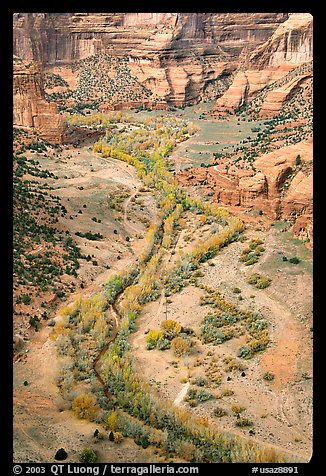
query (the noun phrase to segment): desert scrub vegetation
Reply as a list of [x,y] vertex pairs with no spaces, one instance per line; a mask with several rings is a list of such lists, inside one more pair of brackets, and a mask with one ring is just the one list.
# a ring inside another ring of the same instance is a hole
[[[259,446],[222,434],[208,426],[207,419],[192,415],[185,410],[173,406],[168,402],[156,400],[151,393],[151,388],[137,373],[130,347],[129,338],[145,303],[158,298],[165,286],[165,294],[176,292],[192,280],[196,282],[200,265],[217,254],[220,249],[239,237],[243,227],[241,220],[231,215],[225,210],[188,196],[177,184],[169,170],[168,156],[176,143],[187,138],[191,130],[183,128],[182,122],[163,117],[145,122],[131,120],[122,122],[122,115],[113,115],[117,129],[113,129],[110,121],[105,137],[94,146],[94,150],[104,157],[112,157],[134,166],[140,179],[155,194],[158,210],[157,224],[151,224],[146,235],[144,251],[139,257],[134,269],[112,277],[105,286],[100,303],[93,305],[100,318],[112,306],[119,315],[119,327],[110,344],[101,355],[101,378],[104,383],[105,392],[114,402],[116,414],[110,423],[113,436],[118,430],[124,436],[132,437],[136,443],[144,447],[154,445],[168,457],[172,457],[187,446],[189,461],[216,462],[256,461],[261,451]],[[162,243],[164,236],[172,238],[165,240],[166,249],[171,248],[179,219],[186,210],[198,215],[206,215],[205,220],[218,225],[218,230],[206,240],[198,243],[186,254],[164,269]],[[63,358],[66,379],[74,381],[79,354],[79,345],[72,348],[70,330],[76,337],[76,325],[82,327],[83,323],[79,321],[81,313],[72,306],[74,313],[70,310],[54,332],[70,340],[66,342],[68,352]],[[177,325],[169,325],[165,328],[147,332],[147,343],[165,346],[167,341],[172,343],[174,339],[187,339],[191,335]],[[84,333],[80,332],[90,357],[89,367],[82,374],[94,380],[95,343],[92,339],[92,330],[95,323],[89,315],[89,329]],[[250,319],[254,320],[251,311],[241,311],[216,295],[220,302],[220,312],[227,312],[238,319],[246,313],[244,323],[249,325]],[[192,401],[206,401],[208,392],[200,386],[192,396]],[[220,384],[220,376],[217,367],[212,365],[208,379],[216,378],[216,384]],[[248,339],[252,339],[251,331],[258,338],[258,330],[247,327]],[[79,121],[94,125],[93,118],[86,117]],[[123,122],[126,129],[120,133],[119,128]],[[102,128],[102,115],[97,124]],[[283,462],[283,455],[278,455],[279,460]],[[98,400],[102,408],[105,403]]]
[[247,281],[248,283],[253,285],[258,289],[264,289],[268,287],[271,284],[272,280],[268,276],[262,275],[258,273],[254,273],[250,275],[249,275],[247,279]]
[[187,392],[185,399],[189,405],[190,406],[196,406],[200,403],[205,402],[214,398],[212,394],[209,392],[203,389],[190,388]]
[[241,372],[245,370],[245,366],[239,361],[235,358],[231,356],[227,356],[223,358],[223,362],[225,365],[225,370],[226,372],[239,371]]
[[108,313],[107,309],[108,305],[106,300],[103,295],[94,295],[88,298],[86,297],[76,299],[73,305],[67,306],[61,310],[61,318],[55,324],[51,335],[51,339],[55,340],[57,349],[58,355],[62,357],[57,382],[60,389],[63,395],[68,398],[73,392],[75,384],[86,379],[93,375],[93,367],[96,355],[101,351],[114,328],[114,322]]
[[[64,300],[66,295],[74,290],[74,283],[67,276],[77,278],[80,265],[79,260],[85,258],[68,231],[60,231],[56,225],[60,217],[64,217],[68,212],[59,198],[51,193],[51,185],[40,179],[44,178],[56,180],[56,177],[47,170],[43,170],[37,160],[29,159],[21,155],[14,155],[13,200],[13,267],[14,283],[18,289],[16,295],[22,289],[30,289],[32,296],[41,292],[51,291]],[[21,303],[18,297],[17,304]]]
[[258,260],[261,255],[265,250],[263,246],[263,241],[258,239],[252,239],[254,240],[250,240],[248,247],[243,250],[240,256],[240,260],[242,263],[243,261],[245,266],[249,266],[254,264],[258,262]]
[[[146,349],[149,350],[153,349],[158,346],[158,344],[164,340],[164,335],[162,331],[156,330],[151,330],[147,333],[146,338]],[[168,341],[169,342],[169,346],[170,346],[170,342]]]
[[103,235],[99,233],[93,233],[90,231],[84,233],[82,232],[76,232],[75,235],[82,238],[86,238],[86,239],[94,241],[103,239]]
[[268,371],[264,373],[263,378],[265,381],[270,382],[274,381],[275,377],[276,376],[272,373]]
[[108,204],[109,208],[116,210],[121,212],[123,209],[121,204],[125,201],[124,200],[130,196],[128,192],[122,192],[120,193],[116,193],[112,198],[111,196],[108,200]]
[[[234,304],[227,301],[220,292],[200,283],[199,287],[207,292],[200,299],[200,305],[208,305],[213,308],[214,313],[210,312],[204,319],[201,326],[201,336],[202,340],[205,344],[209,343],[215,345],[221,344],[225,341],[244,334],[248,343],[238,349],[238,357],[249,359],[256,353],[265,350],[269,342],[269,336],[267,327],[267,323],[260,312],[241,309]],[[225,363],[230,364],[230,368],[240,366],[234,361],[230,360]]]
[[189,343],[189,338],[184,338],[180,336],[172,339],[171,343],[171,347],[174,353],[177,357],[181,357],[186,355],[189,353],[191,346],[191,340]]
[[99,410],[99,406],[97,404],[96,397],[91,394],[79,394],[74,400],[72,404],[72,409],[76,417],[82,419],[86,419],[93,422],[95,416]]
[[[176,442],[184,442],[191,443],[197,449],[196,462],[219,462],[254,461],[261,456],[261,449],[252,443],[248,443],[235,438],[229,438],[208,428],[206,420],[192,416],[184,410],[172,408],[163,402],[156,402],[150,394],[148,388],[132,370],[131,356],[125,352],[121,353],[121,348],[118,337],[117,341],[111,345],[105,357],[103,372],[107,386],[111,393],[115,395],[117,404],[123,411],[123,417],[118,419],[118,427],[124,436],[129,436],[136,433],[138,440],[141,435],[147,434],[147,439],[151,444],[155,444],[162,439],[162,432],[167,436],[168,446],[165,450],[171,456],[176,452]],[[203,402],[212,398],[210,393],[201,388],[190,392],[190,399],[194,402]],[[284,461],[283,455],[277,455],[280,461]]]
[[188,354],[192,345],[191,335],[193,334],[193,330],[189,328],[184,328],[177,322],[170,319],[162,321],[160,328],[160,330],[149,330],[146,335],[146,349],[149,350],[156,348],[160,350],[165,350],[171,348],[175,356],[180,357]]
[[250,419],[241,417],[235,421],[235,425],[242,428],[245,427],[251,427],[253,426],[253,422]]
[[216,417],[220,418],[227,415],[229,413],[226,410],[220,407],[215,407],[213,411],[213,416]]
[[79,457],[80,462],[85,464],[94,463],[97,461],[97,455],[95,451],[89,448],[85,448],[81,453]]

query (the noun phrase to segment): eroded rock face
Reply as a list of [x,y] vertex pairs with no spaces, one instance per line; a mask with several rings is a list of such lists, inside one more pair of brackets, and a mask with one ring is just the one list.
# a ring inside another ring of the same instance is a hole
[[[285,103],[295,92],[301,83],[312,77],[312,71],[299,66],[311,63],[313,56],[313,17],[309,14],[294,13],[289,15],[288,19],[279,25],[272,35],[265,42],[261,44],[250,54],[246,58],[243,64],[239,65],[232,84],[222,97],[218,99],[215,108],[216,113],[222,113],[226,110],[233,112],[252,100],[269,85],[270,87],[268,93],[262,97],[259,105],[261,117],[270,117],[277,114]],[[293,75],[288,75],[293,68],[297,68]]]
[[[264,215],[271,219],[287,219],[294,223],[293,232],[298,237],[312,241],[313,189],[312,166],[312,138],[296,144],[286,146],[259,157],[254,163],[257,172],[250,175],[240,175],[244,173],[238,170],[234,175],[229,174],[215,166],[205,169],[200,167],[179,172],[177,178],[181,184],[190,185],[205,185],[205,192],[211,193],[211,199],[219,204],[248,207],[253,206],[257,209],[263,211]],[[296,162],[299,154],[300,158],[300,165]]]
[[25,59],[32,60],[48,68],[61,66],[65,67],[93,55],[109,54],[118,57],[128,56],[128,64],[131,72],[152,94],[151,100],[164,101],[176,105],[198,101],[208,83],[223,81],[238,67],[239,58],[253,52],[257,46],[265,43],[289,16],[285,13],[153,13],[20,13],[14,15],[14,54]]
[[13,77],[13,126],[25,127],[38,130],[44,139],[54,143],[61,143],[64,135],[65,125],[63,118],[58,113],[57,106],[53,103],[46,102],[39,68],[35,64],[14,60]]
[[[307,98],[312,85],[312,18],[311,14],[261,13],[92,13],[20,13],[14,15],[14,54],[37,63],[47,71],[60,75],[81,101],[102,98],[99,110],[116,110],[144,105],[153,109],[196,102],[205,96],[208,87],[213,98],[217,98],[215,109],[216,114],[227,111],[233,112],[251,105],[255,115],[265,119],[277,115],[300,89],[307,87]],[[299,170],[294,163],[299,153],[305,165],[312,161],[312,141],[303,141],[292,146],[284,147],[259,157],[255,163],[256,172],[245,175],[240,171],[228,174],[214,167],[204,170],[200,168],[177,174],[180,181],[191,185],[204,184],[213,200],[226,205],[255,206],[271,218],[289,218],[297,221],[293,230],[299,235],[311,238],[312,228],[312,177],[308,167]],[[14,67],[14,120],[16,124],[40,128],[50,140],[61,141],[62,121],[54,106],[46,102],[39,74],[33,67],[25,69]],[[104,82],[109,80],[113,90],[103,89]],[[62,85],[51,92],[61,91]]]

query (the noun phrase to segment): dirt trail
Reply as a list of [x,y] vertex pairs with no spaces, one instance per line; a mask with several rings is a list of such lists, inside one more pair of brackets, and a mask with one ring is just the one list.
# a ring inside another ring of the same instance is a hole
[[[78,439],[80,432],[91,429],[93,425],[83,421],[82,425],[73,416],[72,412],[67,411],[59,412],[57,406],[60,401],[60,396],[55,383],[55,368],[53,364],[56,360],[56,352],[54,343],[49,340],[50,329],[44,326],[39,333],[35,333],[32,340],[31,351],[28,355],[26,363],[20,362],[15,365],[15,403],[16,411],[14,423],[16,429],[31,442],[25,446],[31,449],[31,457],[36,459],[41,445],[44,452],[51,450],[62,441]],[[298,345],[300,331],[295,317],[292,312],[279,302],[271,290],[266,290],[262,293],[257,293],[256,302],[259,307],[269,309],[269,315],[272,319],[271,346],[260,358],[261,365],[275,374],[275,389],[278,393],[278,407],[283,418],[288,424],[293,425],[292,418],[288,411],[288,394],[281,391],[289,381],[294,379],[297,368],[298,353],[301,349]],[[214,283],[218,284],[223,280],[234,286],[240,279],[239,267],[234,265],[239,255],[239,244],[231,245],[223,251],[223,259],[215,269]],[[112,398],[106,389],[101,374],[101,358],[118,334],[120,315],[114,303],[110,308],[110,313],[114,318],[114,326],[110,337],[106,345],[97,356],[94,363],[94,371],[106,394],[107,398]],[[57,430],[56,436],[48,449],[29,429],[36,427],[45,416],[49,421],[49,425],[55,426]],[[101,273],[86,290],[88,294],[97,291],[109,275],[122,270],[134,262],[132,257],[115,264],[115,268]],[[140,191],[138,186],[124,204],[124,213],[123,224],[138,233],[128,220],[128,208],[132,199]],[[147,325],[157,321],[163,310],[165,299],[164,287],[161,294],[156,311]],[[174,400],[174,405],[180,405],[189,387],[189,381],[182,388]],[[238,435],[247,440],[250,439],[262,445],[262,440],[249,438],[245,438],[240,431],[235,430],[229,433]],[[251,286],[243,282],[240,287],[249,295],[253,291]],[[20,451],[21,439],[16,444],[17,462],[22,458]],[[71,303],[79,296],[85,295],[85,291],[79,290],[70,298]],[[163,261],[165,265],[171,260],[172,251],[164,254]],[[143,338],[144,334],[139,332],[134,338],[133,345]],[[22,382],[25,378],[33,384],[28,387],[22,387]],[[306,440],[307,436],[297,428],[295,430],[302,439]],[[283,452],[288,452],[283,445],[271,445]],[[122,170],[134,178],[126,169],[125,163]],[[123,167],[116,160],[117,167]],[[30,427],[26,426],[29,417]],[[230,253],[231,261],[226,253]],[[41,412],[45,410],[46,416]]]
[[190,382],[187,382],[180,391],[174,401],[173,400],[174,405],[179,406],[182,402],[187,393],[188,390],[190,386]]

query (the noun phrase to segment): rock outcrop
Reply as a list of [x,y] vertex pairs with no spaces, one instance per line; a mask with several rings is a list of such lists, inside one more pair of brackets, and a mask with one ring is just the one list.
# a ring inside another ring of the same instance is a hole
[[150,91],[152,101],[164,102],[174,105],[196,102],[208,84],[216,83],[216,88],[238,68],[239,59],[253,52],[260,45],[265,43],[289,16],[285,13],[92,13],[19,13],[14,15],[14,54],[25,59],[37,62],[48,69],[61,67],[65,71],[75,63],[84,60],[89,57],[106,54],[121,58],[126,56],[131,74],[145,87]]
[[[312,168],[312,138],[296,144],[286,146],[259,157],[254,163],[257,172],[249,172],[245,175],[240,169],[233,175],[224,171],[216,166],[205,168],[200,167],[179,172],[177,178],[181,184],[190,185],[202,185],[213,201],[225,205],[248,207],[254,206],[257,210],[262,210],[265,216],[273,220],[278,219],[286,219],[293,223],[293,233],[301,238],[312,240],[313,191]],[[300,159],[298,164],[298,155]]]
[[37,130],[44,139],[54,143],[62,143],[65,127],[64,119],[58,113],[56,104],[47,102],[45,98],[41,74],[39,69],[35,64],[24,62],[18,59],[14,60],[13,77],[13,125]]
[[[286,101],[291,97],[303,82],[312,76],[312,72],[299,67],[312,61],[313,53],[313,18],[310,14],[292,13],[274,32],[267,41],[257,46],[255,50],[246,56],[243,62],[239,65],[232,84],[222,97],[218,99],[215,108],[216,113],[222,113],[226,111],[234,112],[254,100],[261,92],[265,93],[258,104],[262,117],[268,117],[277,114]],[[294,74],[288,74],[293,70]]]

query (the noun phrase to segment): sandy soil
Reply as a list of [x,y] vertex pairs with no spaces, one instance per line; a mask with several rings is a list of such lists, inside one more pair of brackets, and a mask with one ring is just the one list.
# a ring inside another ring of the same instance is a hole
[[[56,351],[54,342],[48,339],[50,331],[48,327],[36,333],[26,361],[14,364],[14,440],[13,445],[15,462],[55,462],[54,456],[57,450],[62,447],[67,451],[68,457],[65,462],[79,462],[79,454],[85,447],[94,449],[97,453],[99,462],[151,462],[158,458],[153,452],[152,448],[143,449],[135,444],[132,439],[126,438],[120,445],[109,441],[106,429],[97,423],[84,420],[79,420],[74,416],[72,411],[67,409],[67,405],[62,399],[55,384],[56,372]],[[97,443],[94,442],[93,433],[97,429],[107,436]],[[28,386],[24,386],[23,381],[29,382]]]
[[[180,293],[172,296],[166,308],[163,289],[160,299],[147,305],[137,321],[137,328],[131,338],[136,369],[151,386],[153,393],[177,405],[185,405],[184,397],[197,376],[206,376],[214,365],[221,374],[221,383],[208,389],[216,398],[189,409],[195,415],[206,416],[211,424],[224,431],[269,444],[306,461],[310,459],[312,442],[312,342],[310,329],[312,325],[312,278],[309,268],[311,258],[302,251],[302,263],[296,268],[281,261],[280,250],[291,256],[301,253],[300,245],[296,245],[277,229],[257,231],[257,222],[248,220],[247,238],[257,237],[263,239],[266,250],[257,264],[248,268],[239,261],[240,253],[248,244],[236,242],[223,249],[212,262],[215,266],[203,265],[201,282],[220,290],[229,301],[235,302],[243,308],[260,310],[268,322],[271,341],[266,351],[243,363],[244,375],[239,371],[227,372],[222,360],[226,356],[236,357],[237,350],[244,342],[242,335],[218,346],[205,345],[196,337],[189,357],[176,358],[171,351],[145,350],[145,332],[149,329],[158,329],[161,321],[168,317],[194,329],[199,337],[201,323],[209,308],[199,305],[199,300],[205,291],[190,285]],[[68,303],[79,296],[100,290],[107,277],[116,271],[121,271],[134,262],[143,245],[142,237],[146,230],[144,219],[155,220],[155,207],[152,195],[142,190],[140,182],[129,165],[112,159],[102,159],[84,147],[79,149],[64,149],[60,156],[44,158],[44,166],[59,176],[54,193],[60,196],[69,214],[58,223],[73,234],[77,231],[85,232],[89,230],[102,233],[105,239],[93,242],[75,237],[84,254],[89,254],[99,262],[97,266],[83,262],[79,273],[87,286],[70,296]],[[54,343],[48,339],[51,329],[43,323],[39,332],[32,331],[24,344],[20,358],[14,364],[14,462],[52,462],[57,448],[64,447],[68,453],[68,461],[78,461],[78,455],[83,448],[92,447],[98,451],[99,461],[132,462],[151,462],[160,460],[148,447],[145,451],[126,438],[120,446],[106,440],[95,444],[92,436],[98,424],[76,419],[60,396],[56,384],[56,357]],[[186,231],[180,233],[172,263],[180,250],[187,251],[193,242],[185,239],[187,233],[198,239],[198,227],[194,221],[189,219]],[[231,408],[235,403],[244,407],[243,416],[253,421],[254,434],[250,436],[247,429],[240,429],[235,426],[235,417]],[[257,290],[246,282],[247,275],[253,272],[260,272],[273,278],[271,286],[264,290]],[[121,204],[121,210],[108,209],[108,200],[121,192],[128,194]],[[267,370],[275,375],[274,382],[266,382],[262,376]],[[213,413],[217,406],[225,410],[227,414],[219,419]],[[241,289],[242,301],[231,291],[236,286]],[[225,388],[233,391],[233,395],[220,397]],[[209,231],[205,224],[201,229],[203,240]],[[100,219],[100,224],[91,220],[95,216]]]
[[[268,322],[271,341],[266,351],[247,361],[242,361],[245,367],[245,377],[238,371],[226,372],[221,359],[226,356],[236,357],[239,346],[245,343],[242,335],[218,346],[204,345],[197,337],[189,357],[176,358],[170,349],[162,352],[156,349],[146,352],[145,332],[150,329],[158,329],[161,321],[165,320],[165,308],[161,301],[148,304],[137,323],[137,330],[131,339],[133,352],[138,371],[151,385],[154,392],[178,405],[187,405],[182,400],[186,393],[189,382],[193,385],[195,376],[205,376],[214,358],[222,375],[221,385],[216,388],[210,386],[209,390],[217,399],[200,404],[191,410],[194,414],[208,417],[211,424],[230,433],[248,436],[248,429],[235,428],[235,417],[231,410],[232,405],[239,404],[245,408],[243,416],[253,421],[255,435],[248,438],[274,445],[280,449],[306,461],[310,459],[312,444],[312,354],[311,327],[312,276],[303,269],[301,274],[291,275],[292,269],[283,265],[283,270],[273,269],[267,263],[280,250],[279,231],[272,229],[268,233],[256,231],[249,226],[245,236],[264,239],[266,250],[256,265],[245,267],[239,260],[240,253],[247,243],[236,242],[223,249],[213,261],[215,266],[204,265],[203,269],[204,275],[201,282],[220,290],[229,301],[236,303],[242,308],[260,310]],[[209,309],[205,306],[199,306],[199,298],[204,293],[201,289],[190,286],[170,298],[172,302],[168,306],[168,317],[193,328],[198,336],[201,322]],[[246,276],[254,272],[266,273],[273,278],[272,285],[264,290],[257,290],[246,282]],[[214,417],[213,411],[217,405],[228,413],[221,418]],[[275,375],[274,382],[266,382],[262,377],[267,370]],[[234,287],[240,287],[242,299],[240,304],[232,291]],[[225,387],[235,393],[229,397],[218,398]]]
[[[147,231],[140,220],[134,225],[135,213],[140,213],[155,218],[155,210],[153,198],[150,194],[140,192],[141,185],[133,171],[128,165],[113,159],[104,160],[94,155],[86,147],[81,149],[65,149],[59,158],[44,159],[44,166],[61,177],[53,184],[57,186],[54,192],[61,197],[68,211],[68,217],[79,209],[84,202],[87,208],[74,221],[63,217],[60,224],[74,232],[78,230],[84,232],[89,229],[104,234],[104,240],[94,242],[76,237],[83,253],[93,255],[99,262],[99,266],[95,267],[85,262],[81,262],[80,274],[86,283],[85,289],[79,289],[48,318],[55,317],[61,306],[68,304],[79,296],[99,291],[108,277],[116,272],[120,272],[130,265],[142,248],[142,239],[135,237]],[[77,419],[60,395],[56,385],[57,363],[55,344],[49,337],[52,329],[43,322],[39,332],[30,330],[14,363],[14,462],[52,462],[57,449],[64,447],[68,454],[68,459],[64,462],[78,462],[80,452],[86,447],[90,447],[98,452],[98,462],[149,462],[160,459],[151,448],[143,449],[127,438],[119,445],[109,441],[107,437],[95,444],[93,436],[96,427],[106,435],[106,430],[96,423]],[[121,213],[107,213],[107,207],[103,205],[105,194],[116,190],[128,190],[130,195],[122,204]],[[131,199],[137,195],[143,196],[142,212],[136,204],[131,212]],[[131,239],[129,243],[112,233],[115,226],[123,236],[129,235]],[[103,221],[95,224],[91,219],[95,215]],[[109,261],[110,269],[104,267]],[[89,163],[94,171],[90,172]]]

